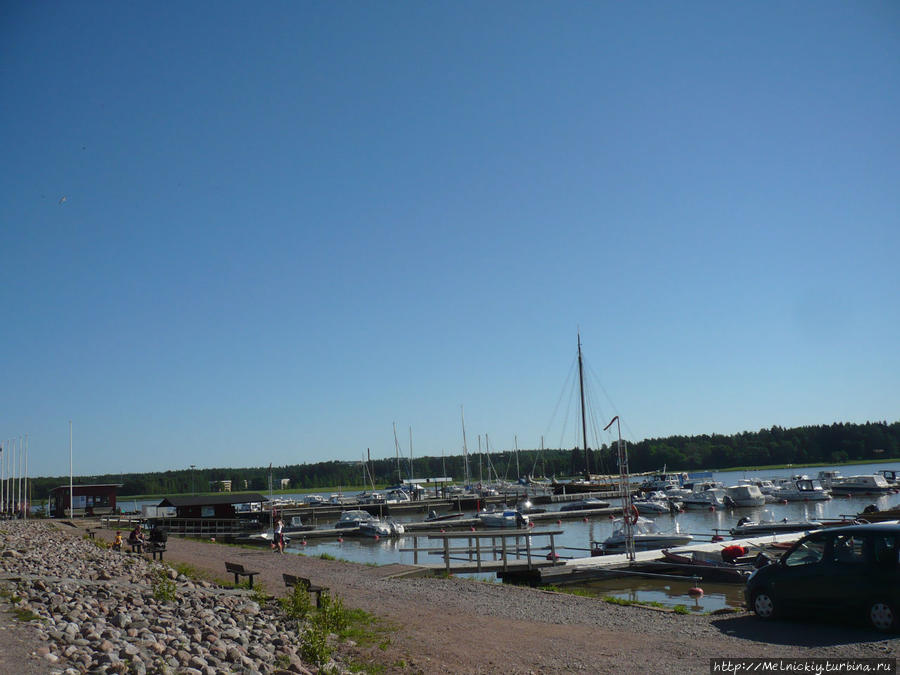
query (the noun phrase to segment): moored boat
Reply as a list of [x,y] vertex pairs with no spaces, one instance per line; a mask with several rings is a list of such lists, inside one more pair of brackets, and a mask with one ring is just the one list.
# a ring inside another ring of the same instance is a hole
[[735,537],[742,537],[793,532],[803,532],[821,528],[823,524],[818,521],[804,520],[790,520],[786,518],[777,521],[771,512],[765,511],[765,518],[755,521],[748,517],[741,518],[736,526],[729,531]]
[[498,528],[508,528],[527,527],[529,522],[528,516],[515,509],[505,508],[504,509],[488,510],[481,511],[476,515],[483,527]]
[[[638,517],[633,525],[633,538],[635,551],[651,550],[681,546],[688,544],[694,539],[692,534],[677,532],[677,523],[675,531],[663,532],[656,529],[656,525],[653,520],[642,517]],[[626,530],[622,519],[615,519],[613,534],[601,543],[592,542],[592,555],[598,555],[625,552]]]

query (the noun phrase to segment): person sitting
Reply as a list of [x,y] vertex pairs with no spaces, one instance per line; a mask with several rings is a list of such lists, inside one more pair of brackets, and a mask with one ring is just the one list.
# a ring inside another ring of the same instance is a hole
[[121,551],[122,547],[123,539],[121,533],[121,531],[117,531],[112,545],[112,549],[116,551]]
[[131,547],[133,552],[141,552],[144,542],[144,534],[141,526],[139,523],[131,532],[129,535],[128,542]]

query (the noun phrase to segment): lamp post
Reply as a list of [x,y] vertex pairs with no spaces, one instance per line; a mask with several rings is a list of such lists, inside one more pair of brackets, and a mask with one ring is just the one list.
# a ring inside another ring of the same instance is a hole
[[193,465],[190,465],[191,470],[192,488],[192,495],[195,494],[194,472],[195,466],[195,465],[191,464]]

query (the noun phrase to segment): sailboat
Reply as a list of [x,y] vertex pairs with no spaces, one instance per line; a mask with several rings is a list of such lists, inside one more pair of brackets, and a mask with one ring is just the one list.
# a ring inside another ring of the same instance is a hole
[[589,454],[587,442],[585,404],[584,391],[583,362],[580,337],[580,332],[578,338],[578,367],[581,413],[581,417],[583,448],[585,463],[585,470],[582,478],[569,481],[557,481],[555,476],[551,482],[555,494],[572,494],[599,491],[615,491],[618,486],[611,480],[600,480],[590,475]]

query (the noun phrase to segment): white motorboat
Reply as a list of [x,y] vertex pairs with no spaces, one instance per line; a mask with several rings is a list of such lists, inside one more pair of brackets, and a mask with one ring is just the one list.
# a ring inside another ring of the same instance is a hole
[[833,494],[882,494],[891,493],[895,491],[897,487],[889,483],[883,474],[873,474],[869,475],[856,475],[839,478],[831,482],[831,490]]
[[[634,550],[651,550],[681,546],[689,544],[694,538],[691,534],[678,532],[676,523],[676,531],[666,532],[658,531],[653,520],[639,517],[633,527],[634,537]],[[612,535],[599,545],[599,551],[604,554],[625,552],[625,525],[620,517],[614,520],[614,529]],[[592,545],[592,551],[597,551],[598,547]]]
[[727,497],[725,489],[716,487],[695,492],[691,496],[682,498],[683,507],[687,509],[698,509],[717,510],[726,508],[731,499]]
[[375,537],[385,537],[396,536],[404,533],[405,529],[403,525],[391,519],[383,519],[372,517],[370,520],[360,522],[359,527],[360,534],[364,536]]
[[486,510],[480,511],[477,515],[480,522],[484,527],[499,528],[508,528],[527,527],[529,522],[528,516],[523,514],[516,509],[504,508],[505,509]]
[[896,487],[900,487],[900,470],[888,469],[883,469],[876,472],[881,475],[882,475],[889,484]]
[[817,480],[806,478],[799,478],[790,481],[784,484],[778,495],[782,500],[791,501],[822,501],[831,499],[831,495],[826,491]]
[[641,514],[653,514],[668,513],[677,510],[668,499],[664,492],[657,491],[651,493],[644,499],[634,499],[632,503]]
[[766,498],[758,487],[754,485],[734,485],[726,488],[726,497],[729,497],[737,507],[750,507],[761,506],[766,503]]
[[365,511],[361,510],[348,510],[342,512],[339,521],[335,524],[335,528],[341,529],[348,528],[354,528],[358,527],[363,523],[367,522],[374,519],[372,515]]
[[747,517],[741,518],[735,527],[729,532],[736,537],[741,537],[792,532],[803,532],[822,528],[822,522],[807,520],[789,520],[785,518],[778,521],[770,511],[765,511],[762,518],[755,521]]

